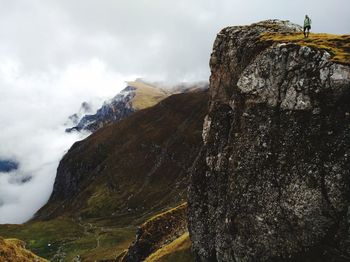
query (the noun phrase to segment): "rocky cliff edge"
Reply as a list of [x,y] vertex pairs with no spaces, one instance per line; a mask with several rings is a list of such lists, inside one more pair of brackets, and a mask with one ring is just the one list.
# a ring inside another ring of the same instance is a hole
[[350,261],[350,160],[350,83],[349,36],[323,36],[311,35],[310,39],[302,39],[301,28],[289,22],[270,20],[248,26],[230,27],[224,29],[217,35],[211,57],[210,99],[209,112],[205,119],[203,130],[204,145],[193,167],[189,189],[189,231],[197,261]]

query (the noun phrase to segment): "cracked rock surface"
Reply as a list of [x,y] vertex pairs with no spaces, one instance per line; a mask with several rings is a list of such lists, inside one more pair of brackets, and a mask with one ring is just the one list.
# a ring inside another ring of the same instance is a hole
[[258,40],[263,32],[293,32],[301,30],[298,26],[287,22],[273,20],[261,22],[250,26],[225,28],[217,36],[210,62],[211,68],[209,112],[204,121],[203,134],[204,145],[193,167],[189,189],[189,229],[197,261],[350,261],[350,67],[330,62],[330,55],[325,51],[292,44],[267,44]]

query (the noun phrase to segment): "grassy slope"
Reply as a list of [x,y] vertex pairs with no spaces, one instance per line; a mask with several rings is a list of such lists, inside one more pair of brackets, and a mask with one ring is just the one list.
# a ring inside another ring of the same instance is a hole
[[158,87],[153,86],[149,84],[145,83],[141,81],[132,81],[134,82],[129,82],[127,83],[128,85],[136,88],[136,92],[135,90],[136,95],[135,96],[132,100],[132,104],[135,109],[138,110],[144,109],[155,105],[159,102],[167,97],[168,95],[165,91]]
[[23,241],[16,239],[4,239],[0,237],[0,262],[34,262],[32,261],[40,262],[44,262],[48,260],[46,260],[41,258],[37,256],[31,252],[25,249],[25,244]]
[[[57,198],[49,202],[38,214],[38,218],[23,225],[0,225],[0,235],[9,238],[15,237],[26,241],[30,249],[43,257],[52,259],[55,254],[66,253],[66,262],[80,254],[85,261],[93,261],[99,259],[111,259],[127,248],[134,239],[136,226],[141,224],[156,214],[183,201],[185,197],[187,170],[192,162],[201,143],[202,120],[206,111],[207,96],[206,92],[173,95],[154,107],[139,111],[132,116],[116,124],[103,128],[85,140],[77,143],[62,160],[65,169],[82,176],[79,192],[66,199],[58,192]],[[90,168],[79,170],[78,168],[87,166]],[[66,181],[64,176],[61,181]]]
[[189,233],[187,232],[186,232],[178,238],[169,244],[159,249],[148,257],[146,258],[145,262],[156,262],[154,261],[163,262],[179,262],[177,261],[186,262],[190,262],[194,260],[193,256],[191,252],[191,241],[189,237]]
[[138,241],[129,247],[128,255],[126,254],[127,259],[124,259],[120,261],[131,261],[136,259],[134,254],[137,254],[138,259],[144,259],[154,252],[159,249],[166,244],[174,240],[184,234],[187,230],[187,204],[186,202],[177,206],[166,211],[156,215],[150,218],[140,226],[142,233]]
[[192,256],[190,248],[191,244],[189,238],[187,230],[187,212],[188,206],[186,202],[150,218],[140,226],[141,234],[138,241],[133,243],[126,251],[119,255],[117,261],[135,261],[149,259],[146,261],[158,261],[161,257],[163,261],[168,261],[165,259],[177,258],[182,260],[173,260],[184,262],[191,261]]
[[56,254],[56,262],[65,252],[65,261],[70,261],[79,254],[85,261],[94,261],[98,259],[103,259],[112,258],[127,248],[130,244],[135,233],[135,225],[125,226],[107,226],[91,221],[78,222],[67,218],[58,218],[53,220],[43,221],[35,221],[29,222],[23,225],[5,225],[0,227],[0,231],[3,236],[20,238],[27,242],[27,248],[43,257],[52,260]]
[[30,249],[44,257],[48,258],[57,252],[58,248],[66,243],[69,243],[83,236],[83,229],[77,224],[68,219],[56,219],[58,220],[46,221],[42,221],[33,223],[29,223],[21,225],[5,225],[1,226],[0,231],[3,236],[9,236],[18,238],[22,239],[26,241]]
[[283,34],[279,33],[265,33],[261,38],[262,41],[273,42],[290,43],[299,44],[297,45],[307,46],[328,51],[332,56],[331,60],[337,63],[343,64],[350,65],[350,35],[343,35],[321,34],[317,34],[311,33],[309,38],[305,39],[303,33],[287,33]]

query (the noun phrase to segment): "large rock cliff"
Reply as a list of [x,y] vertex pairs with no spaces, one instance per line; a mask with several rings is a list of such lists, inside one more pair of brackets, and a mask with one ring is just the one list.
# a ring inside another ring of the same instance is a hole
[[311,39],[304,44],[286,41],[263,40],[267,34],[301,37],[299,27],[288,22],[276,21],[266,21],[248,26],[225,28],[218,34],[211,57],[210,101],[209,112],[205,119],[203,134],[204,145],[193,167],[189,189],[189,228],[195,254],[198,261],[350,261],[350,106],[350,72],[349,61],[337,64],[332,58],[335,54],[316,47],[318,42]]

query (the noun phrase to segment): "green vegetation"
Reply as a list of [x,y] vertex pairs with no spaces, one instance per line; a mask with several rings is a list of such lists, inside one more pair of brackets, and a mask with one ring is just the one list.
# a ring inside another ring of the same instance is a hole
[[86,217],[95,217],[100,215],[102,210],[106,210],[106,211],[110,210],[113,206],[113,196],[109,191],[108,187],[106,185],[102,184],[95,187],[94,190],[93,194],[88,198],[86,208],[85,207],[82,211]]
[[70,220],[66,219],[57,219],[50,221],[44,221],[29,223],[22,225],[2,225],[0,228],[0,235],[7,237],[13,237],[21,239],[25,241],[28,245],[27,247],[34,252],[39,255],[46,258],[50,258],[54,254],[55,254],[62,245],[70,242],[82,236],[84,231],[78,224]]
[[290,43],[297,44],[303,46],[307,46],[313,48],[325,50],[330,53],[332,57],[331,60],[334,62],[347,65],[350,65],[350,35],[336,35],[320,33],[311,33],[309,38],[304,38],[303,33],[266,33],[262,35],[261,40],[267,42],[273,42]]
[[121,252],[126,249],[134,238],[135,234],[135,228],[133,227],[119,228],[115,227],[95,227],[90,234],[90,238],[88,235],[86,237],[82,238],[80,242],[81,246],[78,245],[80,241],[76,241],[72,246],[70,250],[70,256],[67,256],[66,260],[69,261],[74,257],[78,255],[85,261],[94,261],[106,259],[110,259],[114,258]]
[[27,248],[41,256],[54,261],[64,256],[66,261],[70,261],[78,255],[86,261],[94,261],[97,259],[109,259],[113,258],[123,250],[128,247],[134,236],[135,226],[121,228],[117,227],[104,226],[98,223],[79,222],[66,218],[59,218],[53,220],[34,222],[30,222],[23,225],[4,225],[0,227],[0,234],[5,237],[14,237],[22,239],[27,243]]
[[[147,232],[153,237],[156,230],[165,230],[168,224],[162,225],[163,221],[167,220],[174,224],[171,219],[179,219],[173,215],[179,212],[184,215],[185,203],[158,215],[156,210],[141,216],[126,215],[102,219],[92,219],[79,221],[64,217],[60,217],[52,220],[40,221],[32,221],[22,225],[0,225],[0,235],[9,238],[16,238],[24,240],[27,244],[27,248],[36,254],[52,261],[57,261],[64,256],[64,261],[70,261],[78,256],[85,261],[92,261],[115,258],[121,253],[128,248],[135,237],[136,226],[141,223]],[[158,231],[157,238],[162,234],[168,235],[163,231]]]
[[172,242],[170,244],[166,245],[155,252],[147,258],[146,258],[145,262],[175,262],[179,261],[184,262],[190,262],[194,260],[193,256],[191,252],[191,241],[189,237],[189,233],[187,232],[183,234],[183,235],[176,239]]
[[30,262],[34,261],[39,262],[44,262],[48,261],[44,259],[37,256],[31,252],[25,249],[25,242],[22,241],[17,239],[4,239],[0,236],[0,262]]
[[146,233],[148,243],[155,243],[155,247],[171,235],[177,230],[178,226],[184,223],[187,204],[185,203],[177,207],[161,213],[160,214],[152,213],[139,217],[134,217],[130,215],[115,217],[115,221],[109,218],[107,219],[77,221],[69,218],[60,217],[52,220],[42,221],[32,221],[22,225],[0,225],[0,236],[22,239],[27,243],[27,248],[33,252],[43,257],[52,261],[58,261],[61,257],[66,261],[71,261],[78,256],[85,261],[93,261],[105,259],[112,259],[127,249],[135,237],[136,225],[145,221],[142,225]]

